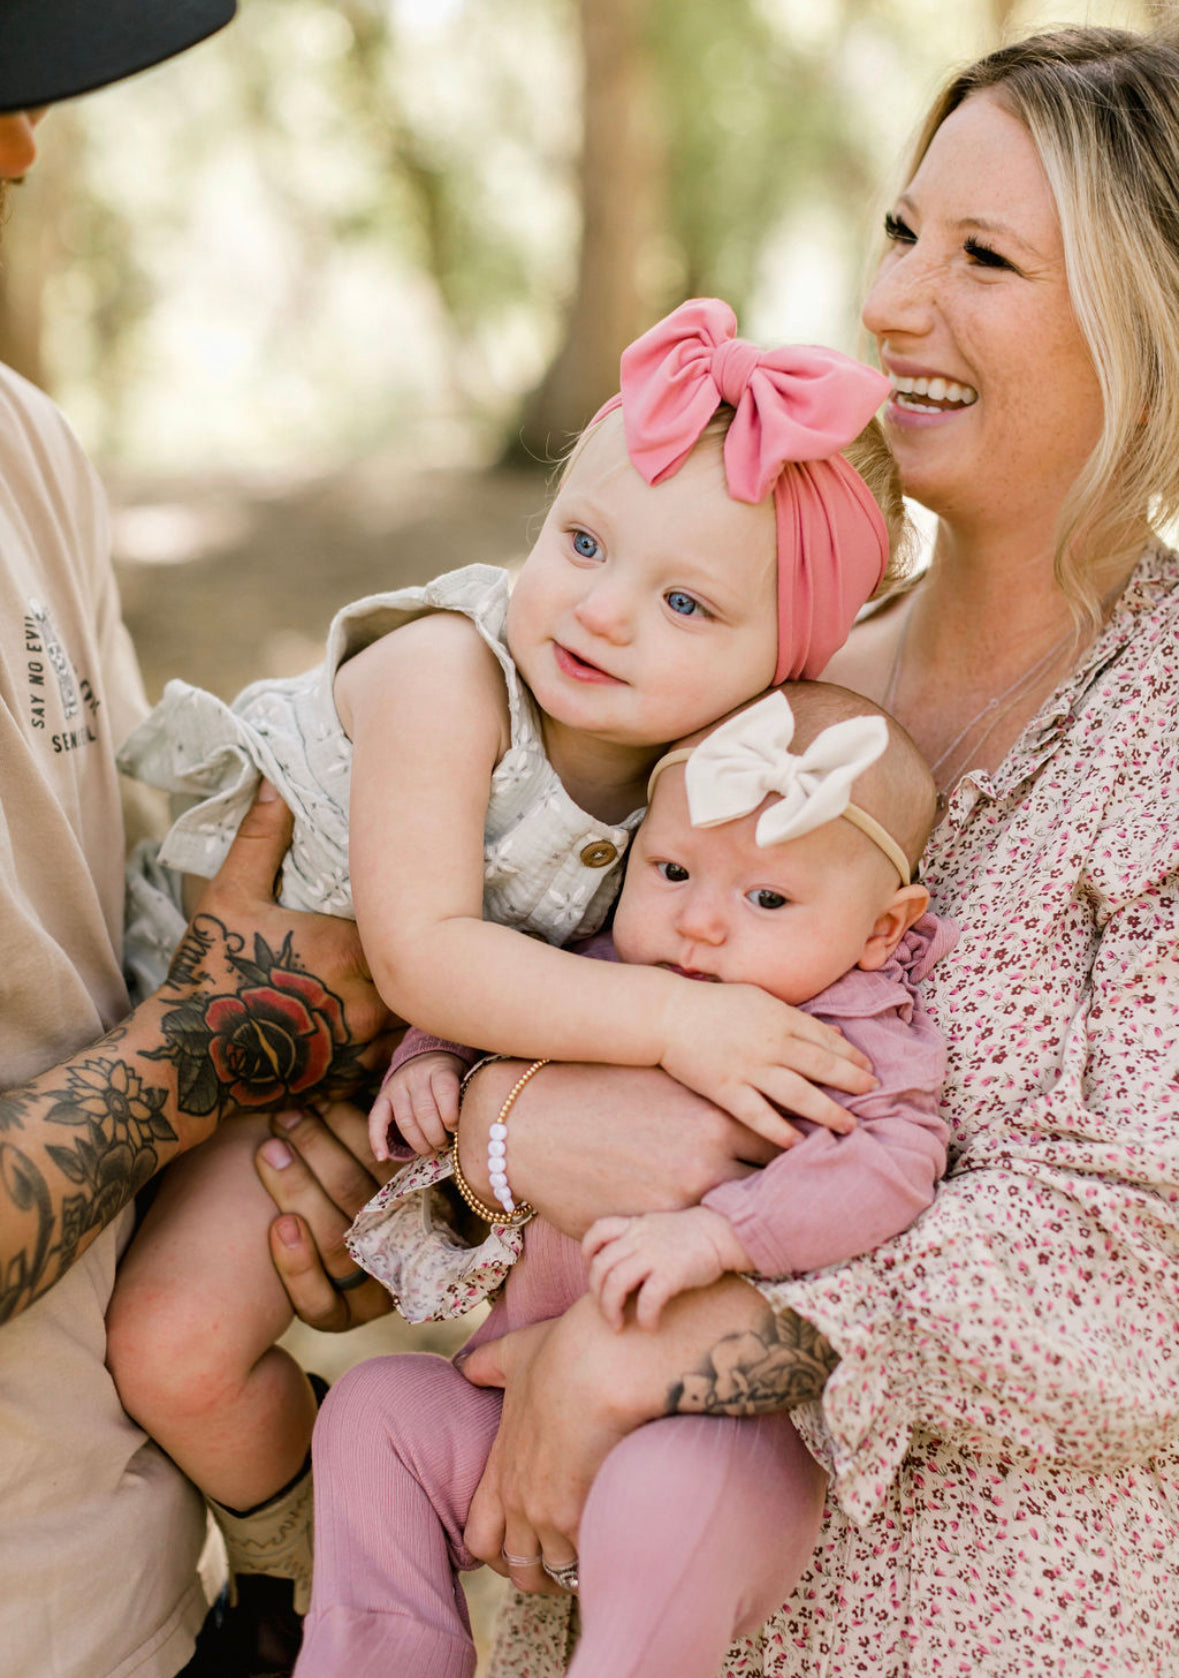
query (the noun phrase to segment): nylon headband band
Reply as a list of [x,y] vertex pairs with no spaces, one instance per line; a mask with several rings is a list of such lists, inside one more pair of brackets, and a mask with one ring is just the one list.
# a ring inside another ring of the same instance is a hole
[[[897,842],[875,818],[855,804],[848,804],[840,816],[859,829],[886,857],[897,871],[903,885],[907,886],[912,883],[912,873],[907,857]],[[654,766],[647,784],[647,800],[649,805],[658,778],[665,769],[688,759],[695,748],[679,748],[664,755]]]
[[686,762],[691,755],[694,748],[687,747],[676,749],[666,754],[657,761],[649,777],[647,785],[647,803],[651,802],[653,791],[659,776],[665,769],[681,762]]
[[875,818],[855,804],[849,804],[842,813],[841,819],[845,819],[855,826],[881,850],[897,871],[903,885],[907,886],[912,883],[912,873],[907,859],[900,846]]

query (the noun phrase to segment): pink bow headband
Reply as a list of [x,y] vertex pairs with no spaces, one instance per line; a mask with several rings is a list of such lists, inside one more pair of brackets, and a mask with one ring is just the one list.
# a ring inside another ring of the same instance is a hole
[[736,409],[723,446],[728,493],[735,499],[756,505],[773,490],[777,530],[779,643],[775,681],[816,677],[845,640],[857,613],[881,581],[889,561],[889,538],[881,511],[863,479],[838,453],[864,429],[889,390],[885,376],[831,349],[793,345],[765,352],[736,336],[736,318],[727,304],[714,298],[687,301],[628,347],[621,357],[621,394],[603,406],[595,420],[621,406],[629,458],[648,484],[655,485],[678,472],[722,402]]

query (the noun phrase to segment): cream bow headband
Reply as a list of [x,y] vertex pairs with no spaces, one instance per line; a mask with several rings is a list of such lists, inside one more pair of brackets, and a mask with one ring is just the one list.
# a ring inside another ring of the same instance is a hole
[[720,726],[699,745],[668,752],[655,766],[648,782],[648,800],[661,771],[683,761],[691,824],[700,827],[720,825],[752,812],[772,793],[779,799],[762,813],[756,828],[756,844],[764,847],[798,837],[838,818],[847,819],[875,843],[895,867],[904,885],[911,884],[911,869],[902,848],[873,817],[849,801],[854,780],[885,752],[888,741],[887,722],[880,716],[850,718],[824,729],[801,756],[788,751],[796,725],[785,695],[774,692]]

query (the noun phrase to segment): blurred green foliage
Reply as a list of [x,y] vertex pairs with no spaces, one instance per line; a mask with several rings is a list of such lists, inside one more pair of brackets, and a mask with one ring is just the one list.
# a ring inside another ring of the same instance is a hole
[[[425,457],[493,457],[564,341],[580,263],[582,63],[578,0],[246,0],[233,27],[187,56],[54,114],[44,127],[44,157],[10,215],[0,313],[0,350],[53,388],[98,453],[153,468],[333,458],[390,439]],[[659,228],[639,267],[649,315],[689,294],[720,294],[734,303],[750,335],[818,337],[855,349],[856,294],[876,193],[944,70],[994,44],[997,30],[1071,19],[1142,24],[1149,0],[951,0],[592,0],[601,21],[617,5],[643,18],[658,153]]]
[[670,218],[682,265],[682,295],[720,295],[742,313],[756,286],[761,253],[767,237],[803,195],[814,190],[871,190],[866,158],[850,138],[837,55],[807,45],[773,22],[768,9],[753,0],[729,0],[722,9],[706,0],[655,0],[652,11],[670,165],[668,182]]

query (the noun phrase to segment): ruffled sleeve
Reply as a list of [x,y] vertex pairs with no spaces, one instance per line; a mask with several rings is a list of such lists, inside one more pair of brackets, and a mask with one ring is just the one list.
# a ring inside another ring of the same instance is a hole
[[[938,1018],[958,1006],[971,1059],[956,1075],[956,1159],[931,1208],[913,1228],[877,1251],[825,1274],[758,1286],[776,1310],[794,1310],[818,1326],[842,1356],[820,1403],[798,1419],[832,1472],[843,1509],[863,1523],[877,1511],[915,1430],[981,1449],[1104,1473],[1147,1458],[1179,1441],[1179,835],[1166,790],[1175,791],[1173,731],[1169,773],[1158,773],[1158,713],[1146,724],[1152,750],[1119,784],[1085,854],[1068,857],[1059,877],[1041,872],[1037,888],[1060,909],[1035,953],[1013,936],[976,955],[938,989]],[[983,1026],[968,1013],[988,971],[997,995],[1011,999]],[[1095,929],[1096,945],[1089,972],[1073,972],[1085,924]],[[1020,1091],[1015,1068],[1044,1063],[1039,1092]],[[1151,800],[1136,797],[1134,780],[1150,783]],[[1077,833],[1061,831],[1060,845],[1076,847]]]
[[356,1217],[345,1241],[356,1262],[386,1288],[404,1319],[412,1323],[446,1320],[464,1315],[499,1289],[523,1251],[524,1228],[492,1225],[480,1246],[466,1246],[455,1229],[455,1206],[447,1187],[453,1174],[449,1152],[414,1160],[387,1183]]

